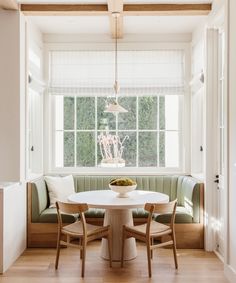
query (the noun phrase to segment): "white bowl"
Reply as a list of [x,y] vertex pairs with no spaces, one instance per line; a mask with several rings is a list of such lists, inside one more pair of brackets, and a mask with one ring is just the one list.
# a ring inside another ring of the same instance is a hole
[[137,185],[138,184],[126,186],[110,185],[109,183],[109,188],[113,191],[119,194],[118,195],[117,197],[124,198],[125,198],[129,197],[128,193],[136,189]]

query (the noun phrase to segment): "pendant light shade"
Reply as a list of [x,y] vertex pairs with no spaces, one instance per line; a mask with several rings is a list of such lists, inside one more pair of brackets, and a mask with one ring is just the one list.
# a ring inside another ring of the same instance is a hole
[[120,113],[124,113],[128,112],[127,110],[120,105],[119,106],[118,102],[113,102],[109,104],[108,105],[105,111],[103,112],[110,113],[115,113],[113,114]]
[[119,89],[118,80],[118,74],[117,55],[117,19],[120,15],[120,13],[118,12],[114,12],[113,11],[112,16],[115,17],[115,81],[114,86],[115,98],[113,102],[110,102],[104,112],[108,113],[112,113],[114,114],[119,113],[123,113],[128,112],[127,110],[120,105],[119,106],[118,99],[118,93]]

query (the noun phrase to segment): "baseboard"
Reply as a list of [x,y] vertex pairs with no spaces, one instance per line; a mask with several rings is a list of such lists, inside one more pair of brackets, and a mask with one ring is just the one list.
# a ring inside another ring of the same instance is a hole
[[218,251],[214,250],[214,252],[219,259],[220,259],[223,264],[224,262],[224,258]]
[[235,283],[236,281],[236,270],[235,270],[229,265],[225,265],[224,270],[225,275],[228,280],[232,283]]

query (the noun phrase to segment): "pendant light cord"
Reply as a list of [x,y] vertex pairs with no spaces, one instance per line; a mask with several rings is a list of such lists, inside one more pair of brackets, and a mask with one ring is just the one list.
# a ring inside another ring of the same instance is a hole
[[118,57],[117,54],[117,50],[118,52],[117,47],[118,43],[117,42],[117,21],[118,15],[116,15],[115,18],[115,85],[114,85],[116,97],[117,99],[118,87],[118,72],[117,57]]
[[117,65],[117,16],[116,14],[115,21],[115,81],[117,81],[118,70]]

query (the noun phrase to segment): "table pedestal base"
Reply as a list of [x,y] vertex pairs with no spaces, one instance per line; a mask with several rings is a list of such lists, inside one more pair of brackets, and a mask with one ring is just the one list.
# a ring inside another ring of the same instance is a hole
[[[120,261],[121,259],[122,236],[122,233],[123,225],[133,225],[132,209],[106,209],[104,221],[104,225],[111,225],[112,231],[112,260],[115,261]],[[134,259],[137,255],[136,243],[134,238],[131,238],[126,240],[125,245],[124,258],[125,260],[129,260]],[[107,239],[102,239],[101,256],[105,259],[109,259],[108,246]]]

